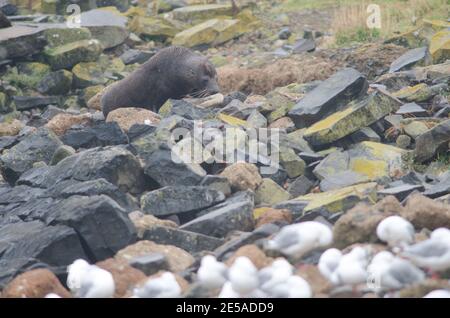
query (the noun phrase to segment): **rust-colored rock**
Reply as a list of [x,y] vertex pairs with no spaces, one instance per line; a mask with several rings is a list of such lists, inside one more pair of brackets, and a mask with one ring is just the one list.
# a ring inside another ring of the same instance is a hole
[[99,262],[95,264],[101,268],[106,270],[112,274],[115,284],[115,292],[114,297],[117,298],[122,297],[130,291],[141,281],[146,278],[145,274],[139,270],[129,265],[126,261],[111,258],[106,260]]
[[290,210],[284,209],[276,209],[270,208],[259,217],[256,220],[256,225],[255,227],[257,228],[265,224],[279,222],[283,222],[292,223],[292,214]]
[[143,240],[128,246],[121,250],[116,253],[115,259],[119,260],[123,260],[128,262],[134,258],[145,255],[155,253],[159,253],[165,255],[169,264],[169,270],[175,273],[182,271],[186,269],[194,263],[195,259],[187,252],[175,246],[167,245],[157,244],[151,241]]
[[414,194],[408,198],[405,208],[400,215],[410,221],[417,229],[426,228],[430,230],[433,230],[440,227],[450,228],[450,205],[433,200],[420,194]]
[[89,125],[92,121],[92,115],[88,113],[84,114],[77,115],[65,113],[60,113],[53,117],[46,125],[46,126],[59,136],[63,135],[68,129],[75,125]]
[[145,231],[155,226],[163,226],[176,228],[177,224],[171,220],[167,220],[159,219],[152,215],[148,215],[143,213],[139,211],[135,211],[128,214],[130,219],[136,228],[138,237],[142,238]]
[[117,122],[121,129],[126,132],[135,124],[158,124],[160,121],[160,116],[157,114],[149,110],[141,108],[127,107],[129,108],[120,108],[113,111],[109,113],[106,119],[106,122],[110,122],[113,121]]
[[7,298],[44,298],[47,294],[52,293],[56,294],[64,298],[68,298],[71,297],[70,292],[66,290],[55,275],[47,269],[34,269],[21,274],[12,280],[3,290],[2,297]]
[[248,257],[257,268],[260,269],[270,265],[273,260],[271,257],[266,256],[264,252],[259,248],[255,245],[251,244],[252,245],[245,245],[239,248],[225,263],[227,266],[231,266],[238,257],[243,256]]
[[249,189],[254,191],[262,183],[262,179],[260,175],[257,167],[253,164],[243,162],[239,162],[229,166],[225,168],[221,175],[227,178],[230,183],[231,187],[236,190],[240,191]]
[[295,274],[301,277],[307,281],[310,285],[314,295],[323,294],[328,293],[332,286],[330,282],[324,277],[322,275],[316,266],[310,264],[300,265]]

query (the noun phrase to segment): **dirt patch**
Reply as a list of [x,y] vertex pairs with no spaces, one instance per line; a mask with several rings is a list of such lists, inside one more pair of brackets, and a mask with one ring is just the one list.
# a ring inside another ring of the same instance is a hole
[[331,50],[323,53],[330,58],[334,58],[349,67],[353,67],[362,73],[370,80],[372,80],[388,71],[391,63],[408,50],[406,48],[393,44],[369,43],[356,48]]
[[275,88],[285,86],[292,83],[304,83],[316,80],[323,80],[327,78],[337,71],[342,66],[337,63],[325,58],[305,54],[305,55],[278,60],[271,64],[265,65],[258,68],[247,68],[235,66],[225,66],[218,68],[218,78],[222,93],[228,93],[234,91],[241,91],[247,94],[256,94],[263,95],[271,91]]

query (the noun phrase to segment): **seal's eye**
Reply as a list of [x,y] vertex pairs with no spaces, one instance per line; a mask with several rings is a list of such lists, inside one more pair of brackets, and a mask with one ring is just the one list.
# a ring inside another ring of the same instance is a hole
[[209,79],[208,78],[204,78],[202,81],[202,83],[204,86],[208,85]]

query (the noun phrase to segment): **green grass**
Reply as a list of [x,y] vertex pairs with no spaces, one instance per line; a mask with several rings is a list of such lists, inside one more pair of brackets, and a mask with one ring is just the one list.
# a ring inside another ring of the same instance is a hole
[[346,46],[353,43],[362,43],[371,42],[380,38],[381,32],[377,29],[370,29],[361,27],[351,31],[345,32],[340,32],[336,34],[336,44],[339,46]]

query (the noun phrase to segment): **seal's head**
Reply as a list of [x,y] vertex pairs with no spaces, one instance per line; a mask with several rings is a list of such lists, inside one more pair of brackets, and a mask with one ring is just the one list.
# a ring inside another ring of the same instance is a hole
[[182,60],[182,63],[178,63],[177,68],[174,72],[177,78],[172,81],[176,86],[174,89],[177,93],[177,98],[181,98],[186,96],[197,97],[203,97],[219,93],[219,88],[217,82],[217,73],[213,64],[204,56],[192,52],[187,53]]

